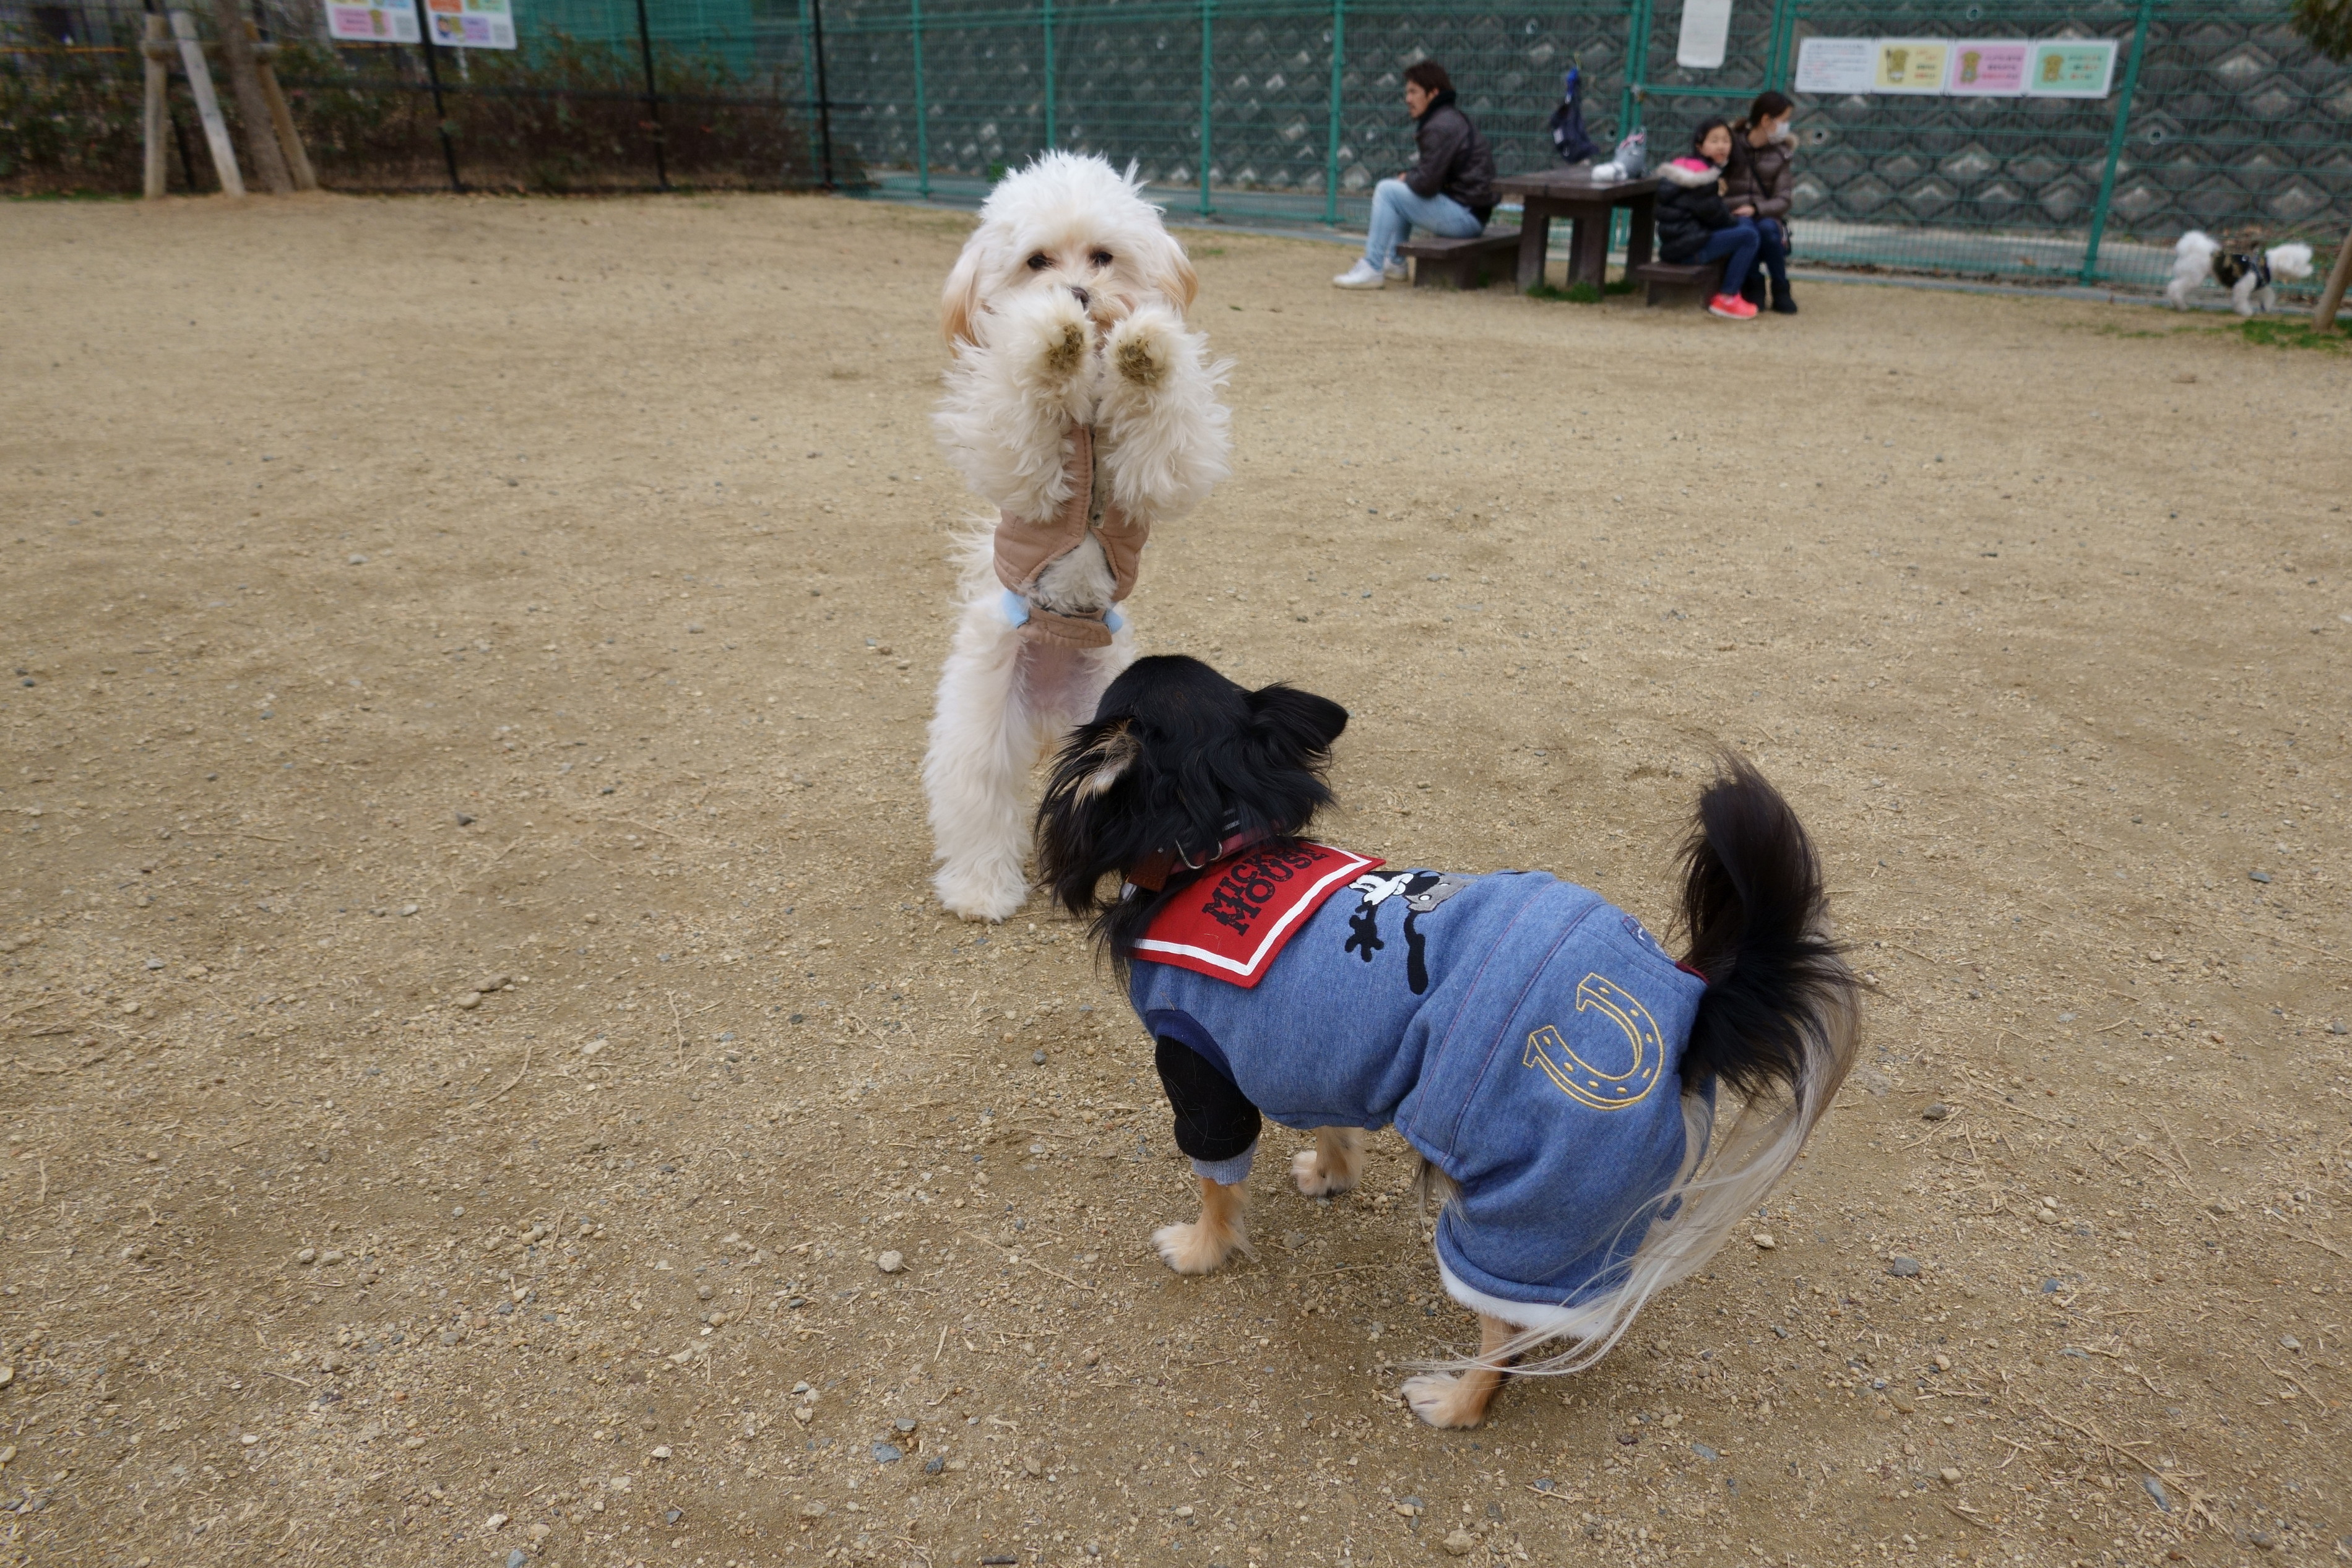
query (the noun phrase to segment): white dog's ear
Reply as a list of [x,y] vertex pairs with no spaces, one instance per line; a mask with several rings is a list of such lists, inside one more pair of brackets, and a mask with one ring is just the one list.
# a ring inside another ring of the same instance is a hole
[[1091,799],[1108,791],[1141,754],[1142,745],[1130,726],[1122,724],[1098,738],[1086,760],[1092,765],[1091,770],[1076,789],[1076,798],[1081,800]]
[[1158,252],[1148,269],[1149,280],[1156,290],[1174,304],[1180,314],[1188,313],[1197,295],[1197,277],[1181,246],[1173,237],[1161,232],[1156,248]]
[[977,344],[971,319],[980,308],[981,264],[985,248],[984,231],[976,231],[967,241],[947,279],[942,293],[940,314],[942,334],[953,348]]

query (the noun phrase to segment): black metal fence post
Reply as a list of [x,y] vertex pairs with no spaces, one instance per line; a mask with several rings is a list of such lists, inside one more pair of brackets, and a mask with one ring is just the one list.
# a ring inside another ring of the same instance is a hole
[[666,168],[665,138],[648,22],[646,0],[636,0],[635,6],[642,63],[658,186],[665,191],[670,189]]
[[813,46],[814,55],[821,143],[822,174],[821,189],[831,191],[837,189],[834,170],[834,158],[821,0],[810,0]]
[[167,101],[166,113],[179,157],[186,187],[192,193],[197,189],[196,177],[185,129],[176,111]]
[[423,0],[414,0],[436,118],[436,128],[444,152],[450,186],[453,193],[462,193],[465,188],[461,180],[453,141],[449,134],[448,124],[437,66],[437,48],[433,40],[431,22]]

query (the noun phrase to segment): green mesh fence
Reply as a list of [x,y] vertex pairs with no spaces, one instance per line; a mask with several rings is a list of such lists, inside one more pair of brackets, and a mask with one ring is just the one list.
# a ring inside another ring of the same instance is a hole
[[[2106,96],[2084,99],[1801,95],[1794,234],[1798,262],[2140,286],[2163,281],[2173,239],[2191,225],[2245,243],[2304,237],[2329,256],[2352,221],[2352,68],[2326,61],[2297,37],[2281,0],[1734,0],[1725,63],[1704,72],[1675,66],[1681,0],[1575,0],[1538,11],[1336,0],[512,0],[520,51],[442,57],[443,108],[431,109],[420,51],[400,47],[328,47],[320,5],[267,0],[271,31],[304,50],[300,97],[330,139],[329,183],[429,183],[441,164],[440,130],[500,183],[578,189],[658,183],[829,184],[889,197],[975,203],[1002,172],[1054,145],[1137,162],[1159,201],[1195,221],[1360,229],[1372,184],[1412,161],[1401,72],[1423,57],[1444,62],[1506,173],[1555,166],[1546,125],[1567,67],[1582,70],[1588,128],[1604,149],[1636,124],[1650,131],[1654,159],[1677,152],[1699,119],[1738,113],[1757,90],[1790,87],[1806,37],[2113,39],[2118,63]],[[127,0],[63,5],[0,0],[0,29],[19,39],[72,47],[78,71],[110,44],[132,79],[140,15]],[[381,178],[395,142],[410,173]],[[0,53],[23,76],[40,57]]]
[[1798,95],[1801,151],[1794,229],[1800,262],[2154,287],[2168,275],[2170,242],[2191,225],[2243,241],[2308,237],[2329,251],[2352,218],[2352,70],[2319,57],[2295,36],[2280,0],[2083,0],[2071,3],[1740,0],[1721,68],[1690,72],[1674,64],[1682,6],[1636,0],[1513,12],[1359,0],[988,5],[964,0],[801,0],[824,8],[831,125],[886,194],[973,201],[996,173],[1050,145],[1137,160],[1158,198],[1180,214],[1236,223],[1362,225],[1370,184],[1412,162],[1412,137],[1399,100],[1403,68],[1423,57],[1444,62],[1507,173],[1556,164],[1545,127],[1566,66],[1583,71],[1587,125],[1604,147],[1636,124],[1649,129],[1654,156],[1679,152],[1690,127],[1713,113],[1735,117],[1757,90],[1789,87],[1807,37],[2114,39],[2118,59],[2111,91],[2097,99]]

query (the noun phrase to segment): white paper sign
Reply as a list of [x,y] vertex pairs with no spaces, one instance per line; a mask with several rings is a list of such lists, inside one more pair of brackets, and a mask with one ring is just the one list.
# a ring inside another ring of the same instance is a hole
[[435,42],[446,47],[516,49],[516,35],[509,0],[425,0]]
[[1794,87],[1801,93],[1825,95],[1865,94],[1873,92],[1876,80],[1877,40],[1871,38],[1807,37],[1801,42]]
[[2101,99],[2110,91],[2118,47],[2115,40],[2049,40],[2035,43],[2027,70],[2025,90],[2029,97]]
[[326,0],[325,9],[330,37],[338,42],[371,42],[416,44],[421,38],[415,11],[409,0],[398,0],[391,5],[350,4],[342,0]]
[[2022,94],[2032,44],[2022,39],[1962,39],[1952,44],[1945,92],[1956,96],[2015,97]]
[[1733,0],[1685,0],[1677,47],[1677,66],[1690,69],[1716,69],[1725,64]]

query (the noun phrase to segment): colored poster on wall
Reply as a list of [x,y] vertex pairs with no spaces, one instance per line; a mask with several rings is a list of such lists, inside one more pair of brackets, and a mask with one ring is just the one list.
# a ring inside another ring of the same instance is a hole
[[415,10],[410,0],[399,0],[391,5],[343,3],[340,0],[326,0],[325,9],[330,38],[339,42],[419,43],[420,34]]
[[446,47],[515,49],[517,43],[509,0],[425,0],[435,42]]
[[1960,40],[1950,46],[1950,64],[1943,90],[1954,96],[2021,96],[2032,45],[2023,40]]
[[1865,94],[1874,90],[1877,60],[1875,40],[1865,38],[1806,37],[1800,44],[1798,64],[1793,85],[1796,92],[1826,95]]
[[2109,92],[2118,47],[2114,40],[2063,40],[2034,43],[2027,71],[2026,96],[2059,98],[2100,99]]
[[1714,69],[1721,68],[1726,57],[1733,0],[1685,0],[1677,45],[1677,66],[1692,69]]
[[1943,91],[1949,50],[1948,39],[1885,38],[1875,41],[1872,90],[1886,94],[1939,94]]

